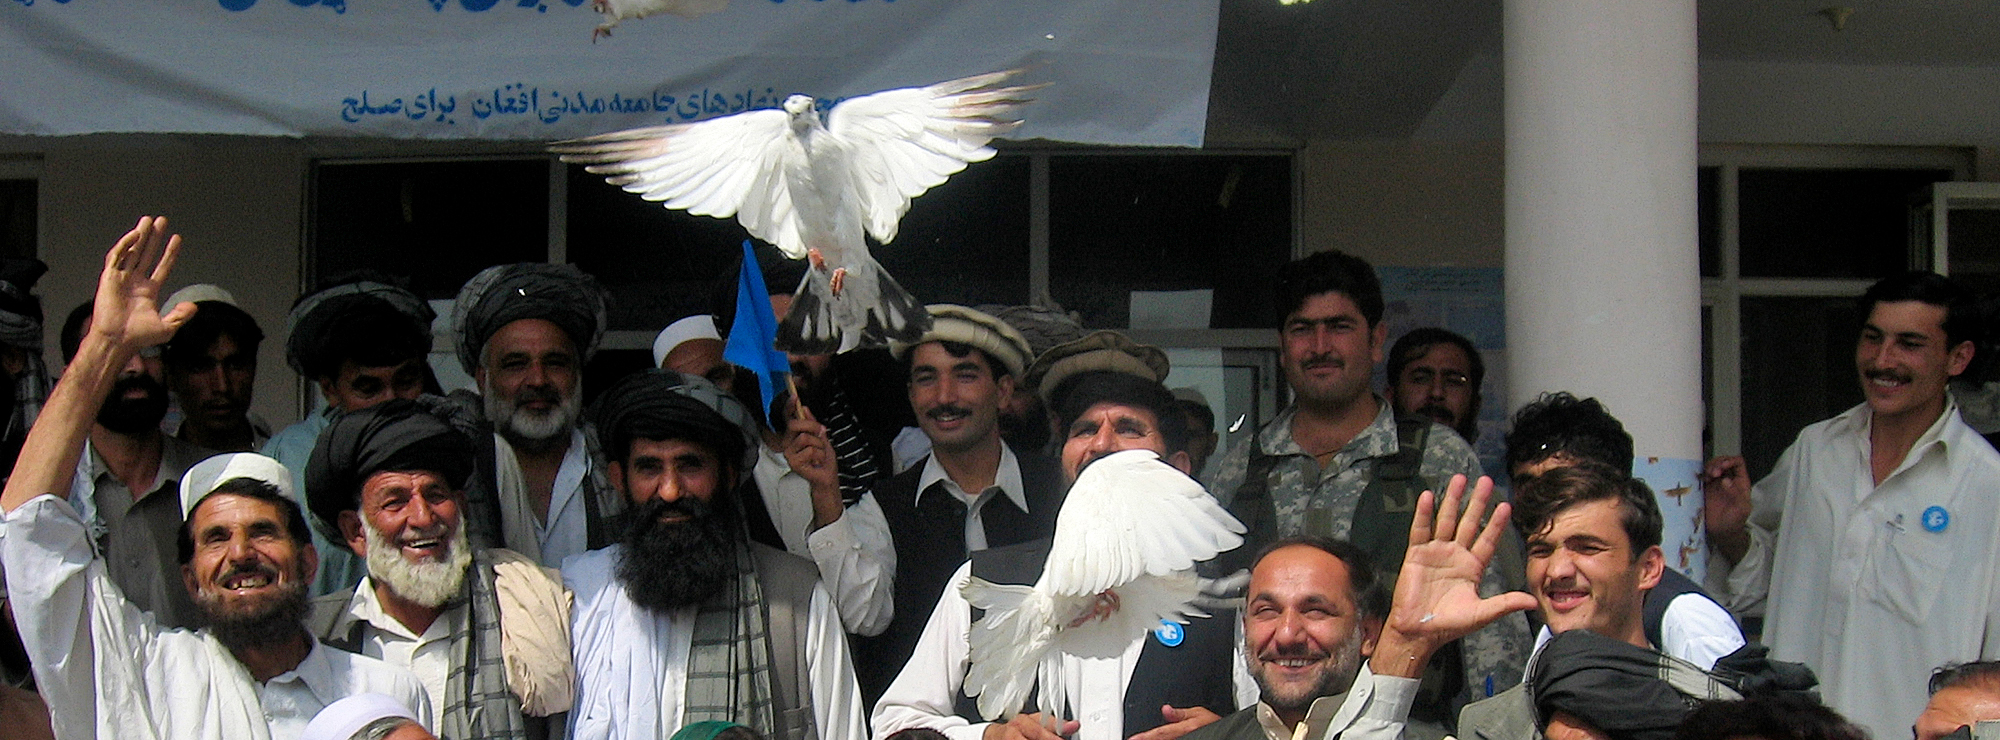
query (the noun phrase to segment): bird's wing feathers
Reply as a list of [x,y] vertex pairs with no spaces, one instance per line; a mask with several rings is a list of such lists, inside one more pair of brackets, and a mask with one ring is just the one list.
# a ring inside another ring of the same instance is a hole
[[756,238],[777,245],[790,256],[801,257],[805,251],[784,174],[788,166],[802,161],[805,153],[788,134],[788,116],[783,110],[758,110],[696,123],[640,128],[566,141],[550,146],[565,162],[585,164],[588,171],[607,176],[607,181],[646,199],[697,215],[725,218],[733,216]]
[[1029,586],[993,584],[975,576],[963,587],[962,592],[971,606],[986,611],[981,620],[974,624],[968,637],[970,663],[964,681],[963,690],[967,696],[977,696],[979,713],[989,720],[1011,717],[1019,711],[1035,681],[1036,675],[1054,635],[1052,603],[1046,595]]
[[1193,567],[1194,563],[1240,545],[1245,528],[1216,503],[1199,484],[1146,450],[1126,450],[1089,463],[1070,490],[1058,516],[1056,533],[1040,586],[1054,595],[1077,596],[1089,595],[1124,584],[1143,575],[1162,576]]
[[967,77],[920,88],[896,89],[848,99],[835,106],[827,115],[828,131],[846,144],[851,157],[848,170],[852,192],[863,209],[867,232],[882,244],[892,241],[911,200],[965,167],[966,163],[987,160],[996,152],[986,145],[993,138],[1019,127],[1018,111],[1029,102],[1027,94],[1040,86],[999,86],[1018,74],[1018,70]]

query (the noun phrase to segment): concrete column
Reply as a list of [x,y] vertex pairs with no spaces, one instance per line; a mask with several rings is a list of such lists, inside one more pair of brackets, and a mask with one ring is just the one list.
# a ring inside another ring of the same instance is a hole
[[1504,12],[1505,136],[1505,274],[1509,399],[1518,406],[1548,390],[1601,398],[1632,434],[1639,457],[1699,458],[1702,422],[1697,231],[1695,0],[1506,0]]

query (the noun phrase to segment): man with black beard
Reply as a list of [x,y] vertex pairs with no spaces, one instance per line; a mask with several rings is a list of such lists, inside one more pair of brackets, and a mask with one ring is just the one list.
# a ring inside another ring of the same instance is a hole
[[479,467],[467,492],[469,537],[479,547],[506,547],[552,568],[567,556],[610,544],[614,536],[610,523],[623,503],[604,478],[602,453],[594,448],[595,438],[579,425],[582,369],[598,345],[607,322],[608,295],[594,279],[572,266],[521,262],[488,268],[466,282],[456,299],[452,316],[459,333],[458,358],[479,385],[479,399],[471,405],[482,410],[492,433],[475,440]]
[[[321,526],[338,531],[348,547],[367,564],[368,574],[354,590],[318,599],[309,628],[326,643],[410,669],[425,685],[441,735],[459,740],[548,737],[552,715],[569,710],[574,681],[569,652],[569,596],[556,573],[505,549],[473,550],[462,525],[463,489],[472,468],[472,440],[426,402],[395,400],[336,418],[319,437],[305,480],[310,505]],[[509,639],[522,633],[542,636],[537,640]]]
[[195,312],[184,302],[162,317],[157,308],[159,289],[173,262],[180,240],[166,237],[164,221],[146,217],[107,254],[95,301],[96,322],[76,342],[71,362],[26,441],[19,462],[0,499],[7,535],[0,544],[14,616],[25,638],[57,737],[294,740],[321,708],[354,693],[385,693],[429,712],[422,686],[406,671],[318,644],[298,622],[317,561],[302,514],[289,495],[290,476],[277,461],[246,453],[213,458],[191,468],[176,494],[164,495],[186,523],[175,538],[181,585],[200,606],[212,628],[198,631],[165,628],[125,598],[96,551],[83,517],[57,494],[74,471],[107,394],[138,351],[164,341]]
[[621,543],[565,560],[562,575],[575,594],[573,644],[578,688],[569,735],[576,740],[660,738],[690,723],[712,720],[738,722],[772,738],[860,738],[865,733],[862,706],[840,621],[811,561],[748,540],[737,495],[754,455],[754,423],[743,405],[702,378],[653,369],[623,379],[598,400],[592,415],[612,457],[608,467],[612,484],[630,500]]
[[[132,604],[154,615],[164,627],[200,627],[202,619],[179,582],[175,541],[183,516],[173,491],[186,469],[215,453],[162,433],[160,426],[169,402],[159,345],[141,349],[122,364],[99,409],[68,491],[70,503],[84,519],[104,556],[111,577]],[[62,329],[61,339],[65,362],[74,368],[80,343],[92,327],[92,303],[86,302],[71,312]]]

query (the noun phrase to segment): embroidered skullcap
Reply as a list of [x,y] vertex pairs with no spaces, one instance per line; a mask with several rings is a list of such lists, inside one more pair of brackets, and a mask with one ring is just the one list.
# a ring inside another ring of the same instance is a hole
[[248,478],[271,485],[288,498],[298,500],[290,470],[277,460],[255,453],[240,452],[211,456],[191,467],[181,476],[180,485],[181,508],[185,519],[203,499],[223,484],[241,478]]
[[466,283],[457,296],[453,310],[453,325],[458,332],[457,352],[467,373],[479,369],[485,344],[498,330],[519,319],[549,320],[564,331],[576,347],[580,361],[588,361],[597,348],[607,322],[608,294],[595,279],[574,266],[542,263],[516,263],[486,268]]
[[1029,358],[1028,343],[1016,329],[992,315],[963,306],[947,304],[933,304],[926,307],[932,319],[932,328],[917,341],[910,343],[892,343],[891,351],[898,360],[903,359],[913,347],[926,343],[940,341],[954,342],[975,347],[1002,365],[1009,374],[1017,378],[1021,377]]
[[706,314],[699,314],[683,318],[669,325],[658,334],[652,346],[653,367],[659,367],[674,348],[688,341],[699,339],[722,340],[713,316]]
[[217,285],[204,283],[199,283],[186,286],[176,291],[161,302],[158,308],[162,316],[171,312],[175,306],[181,303],[220,302],[233,306],[239,306],[232,293]]
[[1109,371],[1131,375],[1157,383],[1163,383],[1170,371],[1170,363],[1165,353],[1157,347],[1142,345],[1115,331],[1099,330],[1079,339],[1052,348],[1036,359],[1023,378],[1026,387],[1034,388],[1043,401],[1048,402],[1063,382],[1081,373],[1092,371]]
[[376,281],[357,281],[327,288],[300,299],[290,312],[287,321],[286,361],[294,371],[309,377],[325,371],[326,364],[340,359],[326,356],[336,350],[328,341],[337,329],[345,324],[370,317],[395,316],[405,317],[427,346],[431,338],[431,325],[436,315],[425,300],[405,289]]
[[318,712],[308,724],[300,736],[300,740],[349,740],[367,725],[386,718],[405,718],[415,723],[416,719],[412,710],[393,697],[376,692],[351,695],[329,704]]
[[358,508],[362,485],[375,473],[386,471],[426,471],[439,475],[453,490],[462,490],[472,472],[474,453],[470,436],[451,419],[440,398],[424,397],[417,400],[395,399],[382,404],[337,416],[322,432],[305,469],[304,486],[309,509],[325,531],[336,532],[340,512]]
[[600,395],[591,409],[590,418],[605,443],[606,457],[620,461],[629,455],[631,442],[636,438],[657,440],[684,439],[711,446],[720,460],[735,461],[739,475],[748,475],[757,458],[756,425],[749,411],[737,400],[704,378],[668,370],[650,369],[624,377]]

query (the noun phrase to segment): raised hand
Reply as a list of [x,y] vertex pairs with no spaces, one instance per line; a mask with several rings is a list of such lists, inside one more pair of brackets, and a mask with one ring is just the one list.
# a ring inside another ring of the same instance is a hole
[[1492,492],[1491,480],[1482,476],[1466,502],[1466,477],[1453,476],[1441,506],[1429,490],[1420,495],[1410,531],[1409,544],[1396,585],[1392,606],[1370,665],[1376,674],[1418,677],[1432,652],[1511,613],[1536,607],[1535,598],[1523,592],[1510,592],[1483,599],[1477,592],[1482,576],[1504,535],[1510,513],[1509,505],[1501,502],[1482,528],[1481,520]]
[[160,315],[158,303],[161,287],[178,256],[181,238],[167,232],[167,218],[146,216],[121,238],[106,255],[92,310],[91,332],[105,338],[113,348],[123,352],[131,352],[166,342],[196,311],[194,304],[184,303],[164,317]]
[[1751,495],[1752,488],[1744,458],[1737,456],[1719,456],[1706,463],[1702,476],[1704,503],[1704,522],[1710,542],[1732,562],[1739,562],[1748,550],[1749,541],[1746,525],[1752,510]]

